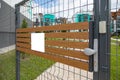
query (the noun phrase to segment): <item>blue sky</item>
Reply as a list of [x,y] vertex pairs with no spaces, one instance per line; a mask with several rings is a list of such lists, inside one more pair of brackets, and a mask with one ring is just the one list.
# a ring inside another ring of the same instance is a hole
[[[50,8],[58,5],[59,0],[34,0],[36,2],[34,3],[40,4],[38,5],[44,8]],[[44,4],[47,3],[47,5]],[[54,4],[55,2],[55,6]]]

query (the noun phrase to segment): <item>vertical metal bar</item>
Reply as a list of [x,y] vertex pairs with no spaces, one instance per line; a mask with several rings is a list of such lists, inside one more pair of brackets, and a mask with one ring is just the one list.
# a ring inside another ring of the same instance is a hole
[[99,54],[101,54],[100,57],[100,71],[101,71],[99,76],[100,78],[100,80],[110,80],[110,10],[109,12],[110,8],[110,0],[100,0],[100,21],[106,21],[106,25],[107,33],[106,34],[102,34],[98,35],[100,36],[99,40],[100,39],[99,43],[100,51],[99,49]]
[[[109,19],[110,21],[109,17],[110,19],[109,15],[110,15],[109,9],[110,11],[109,7],[110,9],[110,3],[109,5],[110,1],[108,0],[94,0],[94,6],[95,18],[94,16],[95,21],[94,32],[95,30],[94,38],[97,38],[98,40],[98,61],[99,67],[98,65],[99,69],[98,67],[99,71],[98,72],[94,72],[94,79],[92,80],[110,80],[110,28],[109,21],[110,23]],[[101,21],[105,21],[106,23],[106,31],[107,29],[106,33],[99,33],[99,26],[100,28],[99,23]]]
[[[94,0],[94,9],[93,7],[94,15],[94,36],[93,34],[94,38],[94,39],[98,39],[98,32],[99,20],[99,0]],[[98,80],[98,72],[94,72],[93,75],[93,80]],[[99,58],[98,59],[99,61]]]
[[[20,52],[16,49],[16,80],[20,80]],[[15,31],[16,32],[16,29],[20,27],[20,6],[17,6],[17,5],[15,6],[15,14],[16,16],[15,17],[16,17],[16,20],[15,20],[16,22],[15,22],[15,26],[16,26]],[[15,35],[15,39],[16,39],[16,35]],[[16,34],[16,33],[15,33]],[[16,42],[16,41],[15,41]]]
[[[93,49],[94,41],[93,43],[94,39],[94,21],[91,21],[89,24],[89,48]],[[89,71],[92,72],[94,68],[93,63],[94,62],[93,59],[93,55],[89,57]]]

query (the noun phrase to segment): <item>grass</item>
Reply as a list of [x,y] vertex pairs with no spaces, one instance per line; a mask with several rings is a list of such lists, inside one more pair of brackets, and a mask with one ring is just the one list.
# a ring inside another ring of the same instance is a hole
[[15,51],[13,51],[15,50],[11,51],[7,53],[3,54],[5,55],[0,55],[0,80],[15,80]]
[[[111,80],[120,80],[120,46],[116,47],[116,45],[111,45]],[[116,53],[116,51],[117,51],[117,52]],[[117,53],[119,54],[116,54]]]
[[[28,56],[24,59],[21,59],[20,72],[21,73],[20,76],[21,80],[33,80],[49,67],[53,64],[55,63],[52,61],[48,61],[50,60],[44,59],[36,56],[30,55],[26,55]],[[5,54],[1,55],[0,56],[0,80],[16,80],[15,77],[15,51],[13,51],[15,50],[11,51]]]

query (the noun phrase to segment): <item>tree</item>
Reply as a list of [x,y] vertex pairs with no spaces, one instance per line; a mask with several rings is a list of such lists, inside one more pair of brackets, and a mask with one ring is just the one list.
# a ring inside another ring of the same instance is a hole
[[21,28],[27,28],[28,24],[26,20],[27,19],[23,19]]

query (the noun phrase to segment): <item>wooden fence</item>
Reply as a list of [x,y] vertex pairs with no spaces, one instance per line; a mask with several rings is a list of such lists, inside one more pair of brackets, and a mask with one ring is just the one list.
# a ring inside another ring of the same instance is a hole
[[[83,22],[81,23],[77,23],[65,24],[50,26],[38,27],[34,28],[18,29],[17,29],[16,33],[17,33],[16,37],[18,38],[16,40],[17,50],[23,52],[30,54],[36,55],[41,57],[56,61],[57,62],[59,62],[72,66],[82,69],[87,70],[88,72],[89,68],[89,56],[85,55],[83,51],[84,49],[89,47],[89,29],[89,23],[87,22]],[[45,33],[45,53],[39,52],[32,50],[31,49],[31,33],[36,33],[34,32],[39,33]]]

